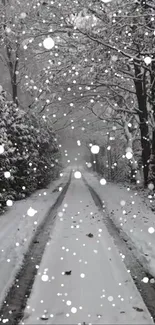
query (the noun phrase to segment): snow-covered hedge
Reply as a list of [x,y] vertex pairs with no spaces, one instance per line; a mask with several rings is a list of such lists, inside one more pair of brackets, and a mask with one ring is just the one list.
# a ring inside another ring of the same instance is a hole
[[37,189],[46,186],[52,178],[56,178],[60,168],[60,156],[55,136],[50,121],[46,120],[34,114],[25,112],[14,104],[12,101],[7,101],[4,95],[0,95],[0,206],[1,208],[7,205],[11,205],[11,200],[21,199],[30,194]]

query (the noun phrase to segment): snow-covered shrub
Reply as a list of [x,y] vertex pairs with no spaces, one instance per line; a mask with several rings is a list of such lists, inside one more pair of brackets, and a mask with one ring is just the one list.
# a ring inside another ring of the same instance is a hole
[[11,101],[7,101],[3,95],[0,98],[0,203],[2,207],[6,205],[8,200],[21,199],[30,194],[37,189],[43,187],[47,186],[51,179],[56,176],[61,165],[56,161],[60,158],[58,148],[54,133],[50,124],[50,121],[44,121],[39,116],[27,113],[18,107]]

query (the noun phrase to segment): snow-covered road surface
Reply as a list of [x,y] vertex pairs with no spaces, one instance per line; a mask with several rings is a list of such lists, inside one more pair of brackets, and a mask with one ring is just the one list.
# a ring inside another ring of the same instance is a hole
[[[68,190],[62,205],[57,214],[57,218],[51,236],[51,240],[47,245],[32,290],[21,324],[103,324],[149,324],[153,323],[150,315],[128,271],[103,222],[103,219],[82,179],[77,180],[72,177],[71,185]],[[93,237],[86,236],[93,233]],[[66,270],[69,274],[65,274]]]
[[[0,216],[0,250],[1,248],[0,257],[0,306],[4,298],[12,283],[15,276],[19,270],[22,264],[24,255],[28,249],[30,244],[31,240],[35,233],[37,228],[43,220],[49,209],[53,205],[57,198],[60,194],[59,187],[64,187],[64,185],[67,181],[69,177],[70,169],[66,168],[63,172],[63,176],[58,179],[59,180],[52,181],[48,188],[42,190],[38,190],[29,197],[23,200],[15,202],[13,206],[9,208],[4,214]],[[31,207],[38,212],[33,218],[28,216],[26,211]],[[15,244],[18,243],[18,246]]]

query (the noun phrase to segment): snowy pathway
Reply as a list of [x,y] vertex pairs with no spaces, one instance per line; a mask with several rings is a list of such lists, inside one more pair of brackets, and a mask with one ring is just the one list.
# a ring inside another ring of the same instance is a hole
[[[15,202],[13,206],[9,208],[4,214],[0,216],[0,305],[4,299],[4,298],[12,283],[15,276],[23,262],[23,257],[26,252],[39,224],[42,222],[51,206],[54,204],[57,198],[60,194],[59,187],[64,187],[69,177],[70,169],[68,168],[63,170],[62,177],[54,181],[50,184],[48,188],[37,191],[30,196],[23,200]],[[34,217],[27,216],[27,211],[32,207],[37,212]]]
[[[47,244],[45,252],[33,286],[31,295],[28,301],[25,312],[25,316],[22,323],[27,324],[114,324],[149,324],[153,323],[150,315],[139,293],[136,288],[130,275],[126,269],[120,255],[103,223],[102,217],[98,211],[89,192],[82,179],[78,180],[72,178],[72,181],[57,217],[51,237],[51,241]],[[90,233],[93,234],[93,238],[86,235]],[[67,271],[70,274],[63,274]]]

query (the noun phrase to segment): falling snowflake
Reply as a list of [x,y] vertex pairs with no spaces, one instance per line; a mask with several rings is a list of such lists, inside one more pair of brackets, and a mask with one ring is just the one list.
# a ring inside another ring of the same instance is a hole
[[13,201],[11,200],[7,200],[6,203],[7,206],[11,207],[13,205]]
[[82,177],[81,172],[77,171],[74,173],[74,176],[76,179],[80,179]]
[[37,210],[36,210],[31,207],[30,207],[27,212],[27,215],[31,217],[33,217],[37,212]]
[[154,184],[153,183],[149,183],[148,185],[148,189],[151,190],[155,189],[154,188]]
[[73,314],[77,313],[77,308],[73,307],[72,307],[71,311]]
[[148,56],[144,58],[144,61],[146,64],[147,65],[151,64],[152,60],[151,57]]
[[49,279],[48,275],[42,275],[41,279],[42,279],[43,282],[47,282]]
[[121,200],[120,204],[122,207],[125,206],[126,202],[123,200]]
[[98,154],[100,150],[100,147],[97,145],[93,145],[92,147],[91,145],[91,150],[92,154]]
[[4,172],[4,177],[8,179],[9,177],[10,179],[11,175],[9,171],[5,171],[7,172]]
[[44,39],[43,44],[44,48],[48,50],[51,50],[54,46],[55,45],[54,40],[50,37],[46,37],[48,38]]
[[104,3],[108,3],[112,1],[113,0],[100,0]]
[[[114,55],[111,57],[112,61],[116,62],[118,59],[119,58],[115,55]],[[114,131],[114,126],[113,129]]]
[[0,154],[3,154],[4,152],[4,146],[2,145],[0,145]]
[[108,301],[112,302],[114,298],[111,296],[109,296],[108,299]]
[[132,159],[133,155],[132,152],[126,152],[126,157],[128,160]]
[[149,282],[149,278],[148,277],[144,277],[142,280],[142,282],[147,283]]
[[25,14],[27,13],[23,12],[20,14],[20,18],[23,19],[25,19],[27,15]]
[[103,177],[100,181],[101,186],[102,185],[106,185],[107,182],[106,181]]
[[71,306],[72,302],[71,304],[71,301],[67,301],[66,304],[69,306]]
[[83,272],[80,276],[81,278],[85,278],[85,274]]
[[78,147],[79,146],[81,146],[81,143],[79,139],[77,142]]
[[152,234],[155,232],[155,229],[152,227],[151,226],[148,230],[149,233]]

